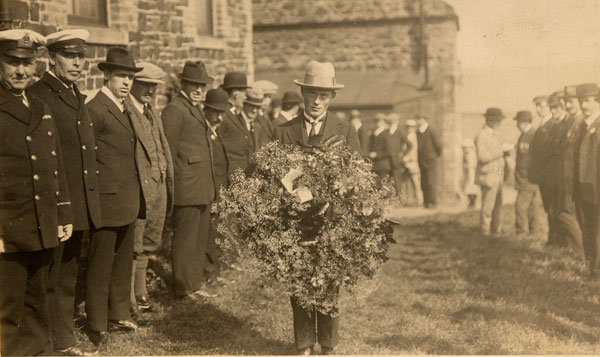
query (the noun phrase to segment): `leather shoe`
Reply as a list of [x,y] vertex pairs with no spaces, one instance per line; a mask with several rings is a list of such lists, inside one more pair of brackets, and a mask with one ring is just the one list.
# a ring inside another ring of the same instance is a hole
[[329,347],[321,346],[321,354],[324,355],[334,355],[334,348]]
[[85,352],[80,348],[75,346],[71,346],[63,349],[55,349],[54,352],[55,355],[64,356],[84,356]]
[[130,332],[135,331],[138,327],[138,326],[135,322],[128,320],[110,320],[109,323],[109,331],[112,332],[119,331]]
[[298,355],[312,355],[314,354],[313,347],[306,347],[308,348],[299,349],[298,351]]
[[97,347],[98,347],[107,343],[108,338],[108,332],[106,331],[100,331],[90,330],[88,336],[89,338],[92,343]]
[[144,295],[140,296],[136,296],[136,300],[138,309],[143,312],[152,311],[153,307],[151,303],[150,298],[148,295]]

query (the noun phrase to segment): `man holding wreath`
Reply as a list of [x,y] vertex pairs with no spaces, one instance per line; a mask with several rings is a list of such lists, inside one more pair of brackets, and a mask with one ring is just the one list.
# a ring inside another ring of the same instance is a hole
[[[329,62],[323,63],[312,61],[307,65],[304,80],[294,80],[294,83],[300,86],[305,108],[304,111],[289,121],[274,129],[274,138],[284,144],[309,145],[317,145],[336,135],[344,137],[348,145],[356,152],[360,152],[360,145],[356,131],[350,124],[341,121],[327,111],[337,91],[345,86],[336,82],[333,64]],[[312,354],[317,337],[320,345],[322,354],[331,354],[339,341],[339,317],[334,317],[319,312],[316,308],[308,311],[301,307],[293,295],[291,301],[293,312],[295,341],[299,354]]]

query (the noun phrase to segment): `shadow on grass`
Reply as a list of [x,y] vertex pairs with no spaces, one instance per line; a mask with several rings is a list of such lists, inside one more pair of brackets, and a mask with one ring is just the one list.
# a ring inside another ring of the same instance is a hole
[[164,316],[153,323],[155,332],[163,336],[165,341],[169,341],[169,346],[163,346],[170,354],[255,355],[271,355],[294,354],[296,350],[292,344],[266,338],[252,328],[251,322],[243,321],[228,313],[220,310],[211,304],[187,300],[174,305]]
[[[456,264],[453,268],[468,285],[467,292],[470,296],[481,297],[482,303],[463,307],[449,316],[453,322],[458,323],[474,316],[489,320],[505,321],[511,323],[534,326],[548,335],[591,343],[595,343],[598,337],[584,329],[600,327],[600,322],[593,312],[599,308],[593,297],[598,288],[598,283],[583,281],[581,274],[582,259],[565,250],[544,249],[539,239],[514,237],[494,238],[483,237],[478,233],[476,217],[460,214],[440,216],[436,221],[415,219],[403,226],[415,235],[409,248],[420,238],[427,237],[438,241],[440,250],[447,252]],[[510,221],[512,207],[505,207],[505,220]],[[425,269],[413,266],[417,271],[434,273],[432,269]],[[510,307],[518,305],[525,307],[520,309]],[[432,275],[424,280],[434,280]],[[407,258],[395,258],[406,262]]]

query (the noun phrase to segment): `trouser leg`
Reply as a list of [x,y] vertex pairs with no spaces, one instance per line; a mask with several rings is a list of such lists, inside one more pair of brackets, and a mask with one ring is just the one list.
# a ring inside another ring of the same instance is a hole
[[491,232],[498,233],[502,231],[502,217],[503,195],[503,183],[499,183],[496,189],[496,193],[494,199],[494,204],[492,212],[492,217],[490,225],[491,225]]
[[530,233],[539,233],[543,231],[544,223],[546,219],[542,201],[541,194],[538,190],[534,191],[530,207],[530,211],[529,213],[530,217],[530,221],[529,225],[530,229]]
[[535,195],[535,191],[519,190],[515,202],[515,218],[516,234],[529,232],[529,209]]
[[108,318],[111,320],[126,320],[131,318],[130,290],[131,288],[131,274],[133,262],[134,223],[132,223],[119,229],[115,244],[114,259],[112,268],[109,292],[109,303]]
[[545,212],[546,210],[548,225],[548,237],[547,244],[558,244],[558,239],[556,227],[555,210],[554,211],[555,199],[555,195],[554,188],[546,185],[539,185],[543,205]]
[[492,216],[496,199],[496,195],[498,186],[495,185],[491,187],[487,187],[481,186],[481,203],[480,224],[481,232],[484,234],[488,234],[491,229]]
[[291,301],[293,316],[293,320],[294,332],[296,348],[300,350],[303,349],[314,346],[316,342],[316,310],[306,311],[298,304],[297,298],[292,296]]
[[339,315],[334,317],[322,313],[315,310],[317,318],[317,325],[318,341],[321,346],[333,349],[339,342]]

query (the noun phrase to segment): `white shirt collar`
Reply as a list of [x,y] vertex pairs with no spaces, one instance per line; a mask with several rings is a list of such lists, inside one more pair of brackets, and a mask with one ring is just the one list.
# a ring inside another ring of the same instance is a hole
[[144,112],[144,110],[145,104],[139,102],[133,95],[129,94],[129,96],[133,105],[139,112],[143,114]]
[[382,132],[386,130],[386,127],[384,126],[380,126],[378,127],[374,130],[373,134],[376,136],[380,135]]
[[314,118],[306,113],[306,111],[304,111],[304,116],[310,121],[316,121],[321,120],[326,116],[327,112],[328,111],[326,111],[319,116],[318,118]]
[[289,112],[285,111],[282,110],[280,113],[287,121],[291,120],[293,117]]
[[189,97],[182,89],[180,92],[192,105],[196,106],[197,104],[198,103],[194,104],[194,103]]
[[106,87],[108,86],[103,86],[101,89],[101,91],[113,101],[117,106],[119,108],[121,112],[123,112],[125,108],[123,103],[123,99],[120,99],[115,96],[111,90]]
[[51,70],[47,72],[58,80],[65,88],[72,89],[73,87],[73,85],[68,85],[64,82],[55,74],[53,70]]
[[418,130],[420,133],[424,133],[427,129],[428,128],[428,124],[429,123],[425,122],[420,126],[419,126]]
[[245,112],[242,109],[241,114],[242,118],[243,118],[246,125],[246,128],[249,130],[251,130],[251,122],[255,122],[255,120],[248,118]]
[[586,123],[588,128],[595,122],[598,117],[600,117],[600,111],[598,111],[592,114],[587,118],[585,120]]
[[530,122],[524,130],[523,133],[526,133],[530,131],[533,127],[533,126]]
[[389,126],[389,132],[392,136],[395,133],[399,126],[396,124]]
[[357,124],[353,124],[354,127],[357,132],[362,126],[362,122],[358,122]]

